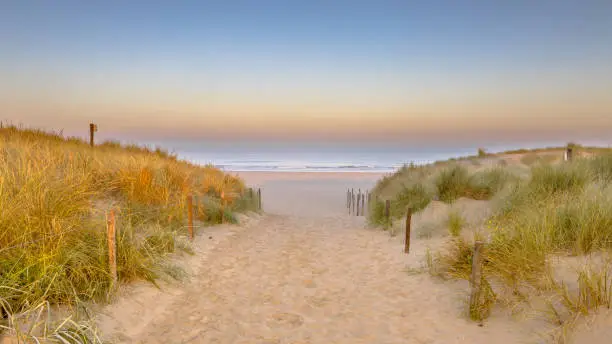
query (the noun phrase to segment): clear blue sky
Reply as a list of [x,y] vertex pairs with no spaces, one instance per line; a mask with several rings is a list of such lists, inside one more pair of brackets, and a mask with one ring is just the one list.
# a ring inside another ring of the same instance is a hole
[[195,1],[157,2],[147,1],[3,1],[0,12],[0,80],[0,117],[35,125],[77,130],[93,119],[110,135],[149,138],[160,136],[201,138],[248,137],[319,139],[367,135],[374,139],[400,138],[406,135],[462,140],[475,136],[485,139],[539,137],[566,137],[607,136],[612,124],[612,1],[597,1]]

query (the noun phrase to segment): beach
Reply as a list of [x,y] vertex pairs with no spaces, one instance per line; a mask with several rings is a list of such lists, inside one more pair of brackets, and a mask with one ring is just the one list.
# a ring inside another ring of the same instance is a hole
[[[121,343],[408,343],[490,343],[493,337],[499,343],[540,343],[546,326],[539,321],[513,319],[508,312],[494,312],[483,327],[466,318],[466,303],[469,287],[465,281],[442,282],[431,277],[423,267],[427,250],[441,245],[441,237],[421,238],[414,234],[410,255],[403,253],[403,238],[367,226],[365,217],[349,216],[345,206],[347,188],[371,189],[380,175],[365,173],[252,173],[239,173],[251,186],[261,188],[265,214],[243,217],[239,225],[225,225],[200,229],[194,244],[194,255],[185,261],[189,277],[182,285],[166,284],[160,289],[147,286],[135,287],[124,292],[117,302],[105,309],[99,323],[104,334]],[[414,226],[433,221],[440,216],[435,204],[433,210],[415,218]]]
[[311,217],[333,216],[348,213],[346,206],[346,191],[352,188],[355,193],[364,192],[374,187],[376,181],[385,174],[379,173],[345,172],[237,172],[238,176],[245,180],[248,185],[262,189],[263,208],[266,212],[272,214]]

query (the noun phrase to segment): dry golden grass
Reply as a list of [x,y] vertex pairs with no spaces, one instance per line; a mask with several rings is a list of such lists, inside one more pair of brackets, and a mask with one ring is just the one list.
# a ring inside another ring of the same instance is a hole
[[0,301],[16,314],[29,310],[42,302],[53,304],[77,304],[83,301],[106,298],[112,290],[108,266],[105,211],[116,208],[119,233],[117,240],[119,283],[139,279],[154,281],[157,276],[170,271],[161,263],[165,255],[175,250],[175,237],[186,233],[186,196],[193,194],[198,196],[199,206],[196,216],[204,223],[217,223],[221,221],[221,209],[226,220],[233,220],[232,212],[252,208],[253,202],[243,197],[244,185],[242,181],[215,168],[198,166],[182,161],[160,149],[150,149],[133,146],[124,147],[112,142],[99,145],[93,148],[79,139],[63,137],[59,134],[9,127],[0,128]]

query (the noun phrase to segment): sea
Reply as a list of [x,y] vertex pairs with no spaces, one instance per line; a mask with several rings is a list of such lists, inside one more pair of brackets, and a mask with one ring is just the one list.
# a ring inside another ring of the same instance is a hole
[[[436,146],[413,144],[334,143],[256,142],[193,142],[178,142],[163,145],[183,159],[202,165],[212,165],[228,172],[328,172],[391,173],[408,164],[421,165],[451,158],[477,154],[478,145],[462,145],[445,144]],[[556,146],[562,146],[564,143],[552,142],[553,143],[489,145],[490,151],[502,151],[510,149]]]

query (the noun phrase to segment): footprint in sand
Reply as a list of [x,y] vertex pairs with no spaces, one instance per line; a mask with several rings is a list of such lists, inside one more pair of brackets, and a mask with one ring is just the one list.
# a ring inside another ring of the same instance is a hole
[[269,328],[284,328],[289,329],[296,328],[302,325],[304,321],[303,317],[297,314],[291,313],[275,313],[267,323]]

